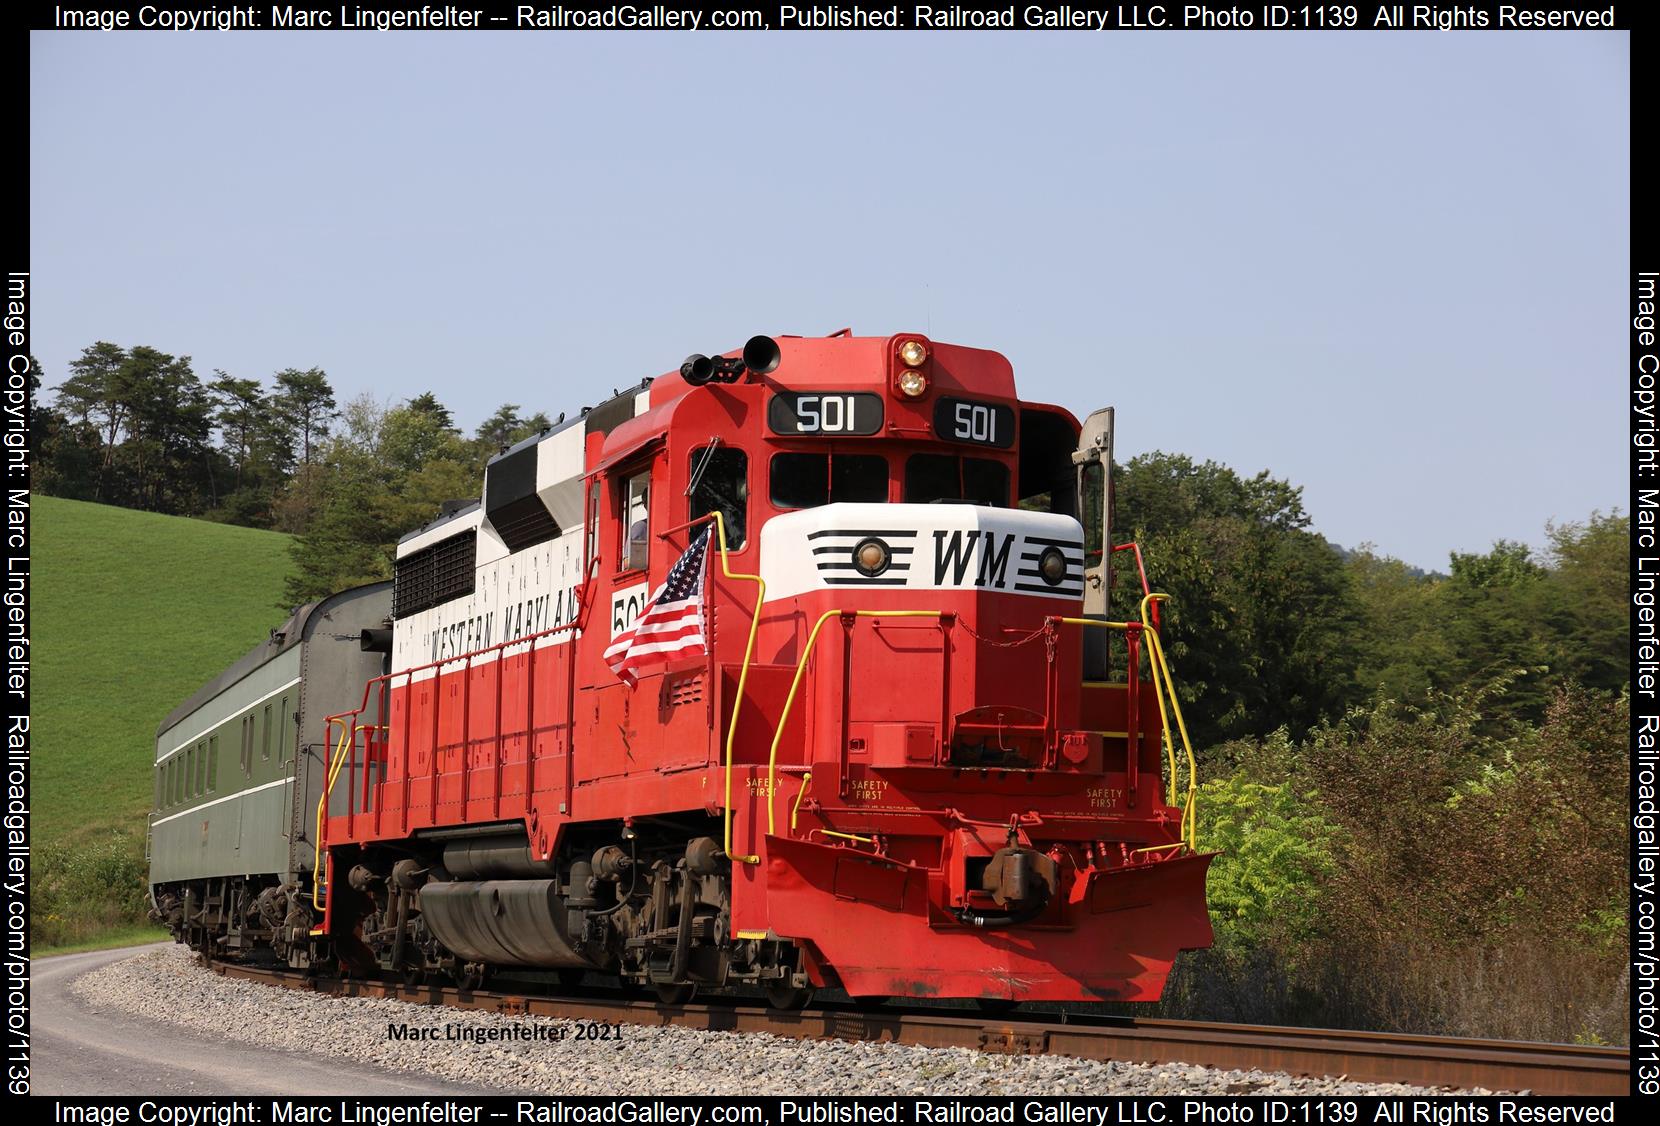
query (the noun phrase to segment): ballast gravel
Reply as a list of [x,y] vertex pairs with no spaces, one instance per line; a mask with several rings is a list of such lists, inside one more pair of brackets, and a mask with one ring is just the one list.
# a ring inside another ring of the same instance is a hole
[[[320,1054],[502,1091],[560,1095],[919,1095],[924,1096],[1233,1094],[1319,1096],[1442,1094],[1448,1092],[1396,1084],[1375,1084],[1174,1064],[1149,1065],[1043,1056],[1012,1056],[867,1042],[796,1040],[765,1034],[622,1025],[620,1040],[576,1040],[576,1022],[529,1016],[505,1016],[383,999],[335,998],[222,977],[196,962],[189,950],[175,946],[147,951],[88,973],[71,987],[92,1009],[119,1010],[210,1038],[227,1038],[316,1057]],[[537,1033],[535,1040],[484,1039],[513,1023]],[[388,1031],[393,1026],[429,1031],[430,1040],[394,1040]]]

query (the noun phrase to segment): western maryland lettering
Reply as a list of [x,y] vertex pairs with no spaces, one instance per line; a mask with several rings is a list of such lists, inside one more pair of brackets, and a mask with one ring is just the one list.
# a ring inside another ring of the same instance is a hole
[[945,586],[947,573],[951,574],[951,585],[962,586],[977,552],[979,561],[974,586],[1004,589],[1010,554],[1016,535],[977,530],[937,530],[933,532],[935,565],[934,582],[936,586]]
[[576,587],[572,586],[557,592],[527,598],[449,623],[436,625],[427,636],[432,662],[454,659],[479,650],[543,633],[575,620],[579,606]]

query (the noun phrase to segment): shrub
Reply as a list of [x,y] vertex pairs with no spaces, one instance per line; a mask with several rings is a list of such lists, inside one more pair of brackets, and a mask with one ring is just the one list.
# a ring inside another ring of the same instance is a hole
[[112,835],[84,843],[53,843],[38,847],[32,856],[30,934],[32,947],[50,947],[86,941],[106,931],[142,924],[148,911],[147,870],[140,842],[123,834]]

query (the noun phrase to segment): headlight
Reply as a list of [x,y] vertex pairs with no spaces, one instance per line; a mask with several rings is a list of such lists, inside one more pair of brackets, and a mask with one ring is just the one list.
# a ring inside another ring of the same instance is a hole
[[913,370],[905,370],[898,378],[897,383],[901,392],[908,397],[915,398],[919,397],[926,392],[928,384],[927,378],[923,373]]
[[1041,554],[1038,566],[1039,573],[1045,582],[1053,587],[1058,585],[1066,578],[1067,564],[1063,553],[1054,547],[1049,547]]
[[859,573],[867,577],[874,577],[883,573],[888,567],[891,561],[891,552],[889,546],[881,538],[871,537],[863,540],[854,548],[852,557],[855,568]]
[[926,361],[928,354],[926,346],[919,340],[908,340],[900,346],[898,354],[902,362],[908,367],[914,368],[919,367]]

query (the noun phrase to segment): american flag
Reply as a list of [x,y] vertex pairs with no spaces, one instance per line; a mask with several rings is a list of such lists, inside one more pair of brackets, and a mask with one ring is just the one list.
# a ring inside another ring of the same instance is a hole
[[703,655],[707,653],[703,609],[709,530],[706,525],[670,569],[666,578],[633,625],[617,636],[603,656],[608,665],[621,681],[633,687],[641,673],[681,658]]

